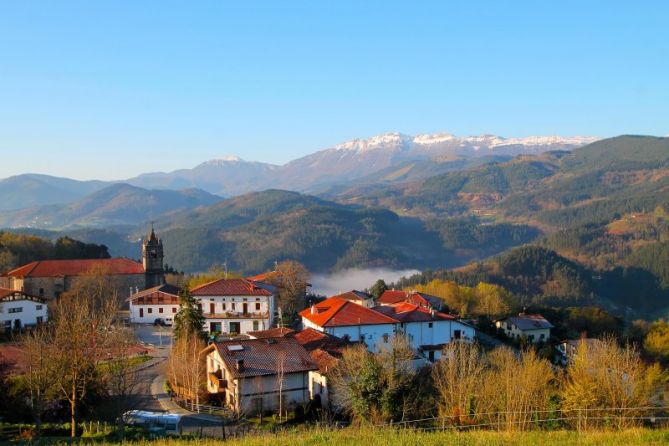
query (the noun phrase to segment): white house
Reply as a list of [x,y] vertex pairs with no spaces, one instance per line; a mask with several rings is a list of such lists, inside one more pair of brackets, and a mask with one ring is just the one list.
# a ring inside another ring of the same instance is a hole
[[249,332],[269,329],[273,325],[276,306],[275,288],[269,285],[244,279],[220,279],[196,287],[191,290],[191,295],[198,300],[205,318],[205,331],[234,334],[245,334]]
[[453,341],[464,342],[470,342],[474,339],[475,331],[473,327],[458,320],[453,316],[424,307],[407,302],[403,302],[392,306],[387,305],[375,307],[372,309],[395,319],[399,322],[398,332],[403,333],[414,348],[432,362],[441,358],[441,351],[445,345]]
[[525,339],[532,343],[536,343],[547,342],[550,337],[550,331],[554,326],[542,316],[538,314],[529,314],[521,313],[519,315],[496,321],[496,327],[504,333],[509,338],[517,340]]
[[0,288],[0,331],[6,331],[19,330],[25,327],[31,327],[46,322],[48,317],[47,306],[45,299],[27,294],[25,292],[3,288]]
[[311,328],[351,342],[364,342],[371,352],[377,352],[389,344],[399,325],[399,321],[382,313],[338,297],[331,297],[300,312],[304,328]]
[[202,353],[206,355],[207,391],[213,395],[218,395],[221,404],[240,414],[258,414],[281,409],[292,410],[298,405],[304,405],[310,401],[309,371],[318,371],[318,367],[312,360],[308,352],[292,337],[239,340],[212,343]]
[[129,304],[130,322],[135,323],[154,323],[157,319],[161,319],[168,325],[172,325],[174,317],[179,310],[179,294],[181,290],[179,287],[168,284],[164,284],[141,291],[137,291],[129,297]]

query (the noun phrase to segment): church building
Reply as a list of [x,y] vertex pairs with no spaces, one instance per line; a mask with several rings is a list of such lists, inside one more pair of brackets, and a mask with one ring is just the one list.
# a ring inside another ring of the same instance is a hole
[[57,298],[63,293],[71,290],[80,278],[96,272],[105,274],[114,285],[120,296],[127,296],[129,288],[142,290],[159,286],[165,283],[163,263],[163,243],[156,235],[152,226],[149,236],[142,243],[142,262],[124,258],[59,260],[38,260],[12,270],[0,277],[0,287],[19,291],[48,300]]

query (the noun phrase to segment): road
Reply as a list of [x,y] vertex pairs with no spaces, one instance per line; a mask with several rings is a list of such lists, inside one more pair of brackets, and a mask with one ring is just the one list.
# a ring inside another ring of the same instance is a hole
[[182,415],[183,432],[206,436],[219,438],[223,437],[222,424],[225,418],[207,414],[194,414],[176,405],[164,391],[164,384],[167,371],[167,359],[172,341],[172,330],[167,327],[155,327],[151,325],[135,325],[133,328],[139,341],[149,348],[152,360],[145,364],[140,372],[140,380],[135,390],[131,405],[133,409],[156,411],[165,411]]

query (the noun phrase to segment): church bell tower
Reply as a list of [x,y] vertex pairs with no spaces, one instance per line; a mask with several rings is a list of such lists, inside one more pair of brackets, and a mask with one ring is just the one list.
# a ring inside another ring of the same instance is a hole
[[162,241],[155,234],[153,224],[151,226],[151,231],[147,238],[143,241],[142,248],[142,258],[145,275],[145,287],[150,288],[161,285],[165,283],[163,260],[164,258]]

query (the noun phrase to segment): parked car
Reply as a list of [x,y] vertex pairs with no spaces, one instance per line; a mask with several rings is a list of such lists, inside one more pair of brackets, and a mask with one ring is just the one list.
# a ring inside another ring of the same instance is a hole
[[154,326],[163,326],[167,327],[168,326],[172,326],[173,322],[173,319],[171,318],[156,318],[154,322]]

